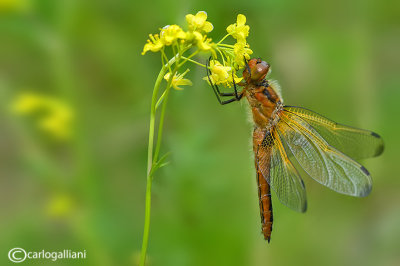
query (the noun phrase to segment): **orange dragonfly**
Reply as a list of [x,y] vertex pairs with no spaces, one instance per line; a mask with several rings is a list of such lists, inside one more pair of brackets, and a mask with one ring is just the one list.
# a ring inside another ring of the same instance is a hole
[[[305,108],[284,105],[279,88],[274,82],[265,79],[270,67],[268,63],[258,58],[249,60],[243,72],[243,79],[238,85],[243,86],[243,90],[239,93],[234,83],[234,93],[221,93],[217,85],[213,84],[210,78],[211,73],[207,65],[207,71],[208,79],[220,104],[222,105],[241,100],[245,96],[249,102],[254,121],[253,142],[258,189],[262,230],[265,239],[270,241],[273,219],[272,205],[270,187],[275,192],[281,203],[298,212],[305,212],[307,208],[306,193],[305,186],[301,177],[293,164],[295,162],[312,178],[323,185],[339,193],[357,197],[365,197],[371,192],[372,182],[370,174],[365,167],[355,160],[381,155],[384,147],[382,138],[376,133],[369,131],[339,124],[330,120],[325,117]],[[234,96],[226,101],[220,98],[227,96]]]

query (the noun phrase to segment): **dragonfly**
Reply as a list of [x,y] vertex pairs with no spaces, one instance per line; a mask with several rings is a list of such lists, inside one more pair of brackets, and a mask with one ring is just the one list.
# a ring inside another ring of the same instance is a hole
[[[370,193],[372,186],[372,180],[369,171],[356,160],[378,156],[383,152],[384,146],[382,138],[374,132],[340,124],[306,108],[284,105],[279,86],[273,81],[265,79],[270,70],[270,64],[257,57],[248,61],[243,72],[242,81],[236,84],[233,77],[233,92],[221,92],[217,85],[212,83],[210,76],[211,72],[208,67],[209,61],[206,66],[208,79],[219,103],[223,105],[238,101],[245,97],[248,101],[254,122],[253,139],[253,148],[258,189],[262,233],[265,239],[270,243],[273,220],[273,213],[271,197],[271,188],[281,203],[298,212],[305,212],[307,208],[306,189],[298,170],[299,166],[314,180],[336,192],[356,197],[365,197]],[[236,85],[241,86],[243,90],[239,91]],[[224,97],[232,97],[228,99]]]

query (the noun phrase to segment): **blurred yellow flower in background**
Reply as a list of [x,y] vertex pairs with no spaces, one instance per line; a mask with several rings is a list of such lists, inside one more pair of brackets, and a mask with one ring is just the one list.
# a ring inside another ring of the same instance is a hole
[[45,214],[53,218],[64,218],[70,215],[73,209],[75,204],[73,199],[69,195],[65,194],[56,194],[51,197],[47,203],[45,207]]
[[190,14],[186,15],[186,20],[188,24],[188,27],[190,31],[203,31],[207,33],[211,32],[213,29],[213,24],[205,20],[207,20],[207,13],[204,11],[200,11],[195,15]]
[[27,0],[0,0],[0,14],[3,13],[17,11],[21,11],[23,12],[28,10],[29,8],[29,4]]
[[39,114],[38,121],[38,127],[53,137],[59,140],[65,140],[71,137],[71,129],[73,117],[73,111],[69,106],[60,100],[55,98],[34,93],[24,92],[17,96],[15,100],[12,104],[12,109],[14,113],[21,115],[26,115]]
[[[175,74],[172,80],[171,84],[174,89],[178,90],[182,90],[184,89],[178,86],[188,86],[186,85],[192,86],[192,82],[188,79],[184,79],[183,77],[191,70],[187,69],[184,73],[180,74]],[[169,71],[164,77],[165,80],[169,81],[171,74]]]
[[24,93],[20,95],[19,95],[18,99],[13,103],[13,110],[17,113],[21,114],[25,114],[33,112],[39,108],[40,108],[41,104],[42,101],[40,96],[34,94],[28,93]]

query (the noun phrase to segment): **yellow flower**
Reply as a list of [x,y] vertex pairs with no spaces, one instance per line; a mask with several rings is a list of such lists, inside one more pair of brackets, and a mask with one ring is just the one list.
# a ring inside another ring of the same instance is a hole
[[12,105],[12,109],[15,113],[23,115],[34,114],[40,115],[38,122],[39,128],[51,135],[55,138],[61,140],[65,140],[71,136],[71,126],[73,118],[73,112],[69,106],[57,99],[32,93],[25,92],[18,96]]
[[254,52],[249,48],[249,45],[242,42],[237,42],[234,46],[234,51],[235,63],[241,68],[245,66],[245,59],[248,60],[250,59],[250,55]]
[[15,113],[24,114],[30,113],[36,111],[41,106],[42,100],[39,96],[31,93],[22,93],[18,98],[12,105],[12,108]]
[[197,32],[193,32],[194,39],[197,46],[201,51],[210,51],[212,48],[211,42],[211,38],[207,38],[207,36],[203,36],[201,33]]
[[160,34],[150,34],[146,44],[145,44],[144,48],[142,52],[142,55],[149,51],[156,52],[160,51],[164,46],[169,46],[179,39],[186,39],[186,33],[177,25],[168,25],[161,29]]
[[[229,66],[222,65],[218,60],[210,60],[210,66],[209,64],[210,72],[211,72],[210,79],[212,83],[217,85],[222,84],[229,87],[233,84],[233,77],[235,83],[239,83],[242,79],[242,78],[237,77],[235,73],[232,76],[232,72],[235,69]],[[207,76],[203,78],[204,80],[209,81]]]
[[229,78],[229,72],[231,69],[231,67],[229,67],[222,65],[219,61],[215,60],[211,60],[209,65],[211,73],[210,78],[212,82],[213,83],[217,85],[220,84],[226,83]]
[[239,42],[246,42],[246,38],[248,37],[249,33],[249,29],[250,29],[248,25],[245,25],[246,21],[246,17],[244,15],[240,14],[237,17],[237,22],[228,26],[227,28],[227,32],[232,35],[232,37],[236,39]]
[[[229,87],[233,84],[232,73],[233,68],[229,66],[222,65],[219,61],[215,60],[211,60],[210,63],[209,67],[211,72],[210,78],[212,83],[217,85],[222,84]],[[243,78],[238,78],[234,72],[234,75],[235,83],[239,83],[242,79]],[[207,81],[209,81],[207,77],[202,78]]]
[[157,52],[163,48],[164,47],[164,43],[161,40],[158,34],[149,34],[149,38],[146,43],[142,52],[142,56],[143,55],[148,51]]
[[189,43],[191,43],[197,46],[200,51],[209,52],[216,56],[214,48],[215,44],[213,43],[211,38],[207,38],[207,37],[205,34],[204,36],[199,32],[195,31],[193,32],[187,32],[186,38],[186,42]]
[[65,194],[61,194],[57,195],[54,195],[47,204],[45,208],[45,211],[47,215],[53,218],[64,218],[69,216],[73,210],[75,206],[73,199],[69,195]]
[[[183,88],[178,87],[180,86],[188,86],[186,85],[192,86],[192,82],[188,79],[185,79],[183,78],[189,70],[188,68],[184,73],[180,74],[175,74],[173,78],[171,84],[174,89],[179,90],[183,90]],[[169,81],[171,74],[169,71],[164,77],[165,80]]]
[[207,17],[207,13],[204,11],[200,11],[195,15],[190,14],[186,15],[186,19],[190,31],[203,31],[207,33],[212,31],[213,30],[213,26],[210,22],[206,21]]
[[62,115],[58,114],[53,114],[55,115],[47,116],[38,121],[39,125],[39,126],[42,130],[47,132],[51,134],[55,137],[59,139],[65,139],[69,138],[71,134],[70,129],[70,125],[69,120],[64,118]]
[[162,29],[160,34],[162,43],[167,46],[172,45],[176,40],[181,39],[185,39],[186,37],[186,33],[177,25],[167,25]]
[[0,13],[3,13],[17,11],[24,12],[29,10],[30,4],[27,0],[0,0]]

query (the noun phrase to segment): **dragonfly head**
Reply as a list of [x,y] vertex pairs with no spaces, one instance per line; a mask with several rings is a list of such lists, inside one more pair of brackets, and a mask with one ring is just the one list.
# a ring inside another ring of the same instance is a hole
[[268,63],[264,61],[261,60],[261,58],[254,58],[250,60],[249,60],[243,72],[243,76],[244,80],[246,80],[247,83],[251,83],[256,82],[256,83],[260,82],[264,79],[268,72],[270,67]]

